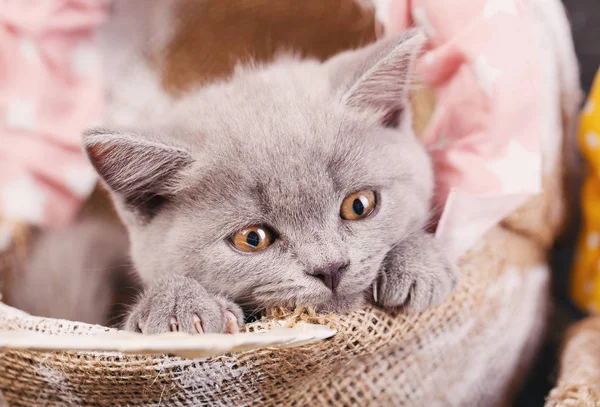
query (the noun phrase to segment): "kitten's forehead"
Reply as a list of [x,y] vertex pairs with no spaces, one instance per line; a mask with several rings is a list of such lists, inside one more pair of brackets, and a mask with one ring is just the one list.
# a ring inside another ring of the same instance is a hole
[[218,227],[224,227],[226,233],[249,224],[264,223],[277,228],[302,229],[321,228],[332,221],[338,220],[339,205],[344,197],[362,187],[375,186],[381,181],[377,176],[378,172],[369,163],[369,158],[361,156],[357,148],[342,154],[343,148],[327,151],[318,148],[318,144],[302,143],[281,153],[281,148],[286,148],[284,143],[279,142],[271,146],[248,146],[244,144],[235,149],[224,147],[220,154],[213,155],[210,160],[200,164],[197,172],[192,175],[194,187],[191,196],[192,203],[191,208],[198,208],[199,213],[207,211],[222,221]]
[[193,176],[198,187],[197,199],[216,207],[226,206],[227,215],[238,214],[251,220],[266,216],[276,216],[280,222],[286,217],[297,223],[330,215],[343,197],[363,187],[375,187],[386,181],[381,178],[386,160],[381,150],[383,137],[374,137],[374,132],[385,131],[379,124],[377,114],[348,108],[342,103],[341,96],[330,87],[330,79],[320,64],[309,62],[300,64],[296,62],[288,67],[277,65],[268,69],[238,73],[231,81],[211,86],[194,95],[195,102],[184,118],[191,124],[192,134],[203,134],[201,146],[194,153],[199,168]]
[[267,223],[301,223],[311,220],[321,220],[330,212],[328,208],[332,201],[345,193],[331,170],[332,157],[324,153],[301,148],[284,155],[274,152],[279,148],[257,148],[244,148],[230,150],[212,158],[208,171],[206,163],[193,175],[198,193],[194,194],[194,200],[205,208],[224,208],[230,219],[237,218],[242,223],[250,223],[263,221]]

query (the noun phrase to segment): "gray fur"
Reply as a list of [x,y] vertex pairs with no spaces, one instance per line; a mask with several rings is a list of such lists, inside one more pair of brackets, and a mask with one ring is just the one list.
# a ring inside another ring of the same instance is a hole
[[[456,280],[453,267],[440,255],[438,246],[422,231],[428,220],[433,178],[429,157],[412,132],[407,95],[413,61],[422,41],[421,35],[411,31],[404,38],[376,43],[368,48],[342,54],[325,63],[283,57],[267,67],[239,67],[232,79],[194,91],[138,129],[113,130],[99,129],[85,135],[84,144],[91,160],[112,192],[118,210],[130,233],[132,259],[143,281],[150,287],[134,310],[132,320],[139,321],[142,332],[166,331],[171,315],[185,322],[193,310],[199,310],[209,318],[216,318],[215,327],[224,327],[216,309],[224,310],[223,297],[247,310],[276,306],[314,306],[320,310],[346,311],[362,305],[381,271],[387,276],[381,279],[383,298],[387,306],[419,310],[442,300]],[[269,225],[279,238],[263,252],[244,254],[232,249],[228,238],[241,228],[258,224]],[[379,201],[373,216],[357,221],[346,221],[340,218],[340,205],[347,195],[365,188],[375,188]],[[331,292],[312,272],[331,263],[349,263],[336,292]],[[382,126],[386,116],[402,112],[397,129]],[[416,295],[406,296],[411,287],[417,287]]]
[[399,308],[407,312],[420,312],[431,306],[439,305],[443,300],[447,298],[457,282],[457,271],[453,264],[447,261],[444,255],[444,250],[433,236],[425,233],[418,233],[408,238],[403,240],[391,249],[383,263],[375,288],[377,293],[376,302],[384,308]]
[[193,316],[197,315],[201,321],[204,333],[221,333],[227,331],[227,322],[225,316],[226,311],[232,312],[241,324],[243,320],[243,312],[236,304],[218,295],[210,295],[196,279],[176,274],[167,274],[162,278],[152,283],[132,310],[124,323],[127,330],[154,334],[169,331],[170,317],[176,317],[179,330],[187,332],[196,333],[193,322]]
[[83,221],[66,228],[40,233],[34,240],[29,250],[29,254],[8,288],[11,305],[35,315],[99,324],[114,322],[120,315],[111,314],[111,310],[119,314],[119,304],[114,304],[118,297],[136,286],[134,279],[130,279],[131,265],[127,253],[127,236],[120,227],[98,221]]

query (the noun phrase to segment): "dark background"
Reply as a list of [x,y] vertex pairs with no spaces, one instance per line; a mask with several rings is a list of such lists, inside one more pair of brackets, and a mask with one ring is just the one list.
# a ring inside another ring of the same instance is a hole
[[572,26],[575,44],[581,67],[583,88],[587,91],[591,85],[594,76],[600,65],[600,0],[564,0]]
[[[563,334],[565,329],[571,324],[584,316],[570,303],[567,293],[567,285],[569,273],[575,242],[572,240],[558,243],[551,254],[551,262],[553,266],[553,282],[555,302],[546,343],[538,359],[531,376],[528,382],[524,383],[522,392],[515,406],[524,407],[543,406],[546,397],[556,382],[558,371],[558,357]],[[600,0],[563,0],[571,23],[575,46],[580,65],[582,89],[587,93],[600,66]]]

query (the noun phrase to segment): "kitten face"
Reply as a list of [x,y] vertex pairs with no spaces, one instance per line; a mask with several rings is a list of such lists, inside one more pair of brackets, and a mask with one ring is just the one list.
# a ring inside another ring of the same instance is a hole
[[[209,292],[219,293],[247,308],[286,305],[312,305],[322,309],[342,311],[358,305],[378,273],[384,257],[392,246],[423,226],[427,219],[432,188],[432,175],[428,157],[410,129],[410,113],[406,99],[406,77],[417,48],[414,33],[398,42],[380,43],[360,51],[343,54],[324,64],[312,61],[281,60],[265,68],[240,69],[231,80],[189,94],[149,126],[153,129],[116,133],[102,130],[87,134],[85,143],[89,156],[111,190],[120,213],[129,229],[134,263],[146,283],[169,273],[187,274],[200,281]],[[258,225],[274,235],[271,244],[257,252],[244,252],[233,245],[232,238],[239,230]],[[344,219],[340,211],[345,198],[358,191],[374,191],[375,207],[369,215],[357,220]],[[336,288],[324,283],[321,271],[341,267]],[[394,86],[381,87],[381,79],[373,74],[396,74],[404,95]],[[388,127],[395,119],[399,111],[399,127]]]

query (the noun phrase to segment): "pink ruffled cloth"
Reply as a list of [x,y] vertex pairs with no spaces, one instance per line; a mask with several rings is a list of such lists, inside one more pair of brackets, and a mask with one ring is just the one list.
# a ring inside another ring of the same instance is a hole
[[83,199],[87,197],[95,185],[96,176],[81,150],[80,140],[83,129],[100,118],[104,102],[99,56],[94,45],[94,31],[104,20],[107,11],[105,0],[0,0],[0,219],[11,221],[23,221],[44,226],[54,226],[67,223],[76,213]]
[[475,244],[484,233],[532,196],[541,191],[542,168],[541,164],[538,79],[540,75],[539,59],[533,22],[529,12],[529,0],[382,0],[378,12],[388,35],[394,35],[413,25],[420,26],[428,37],[428,48],[418,65],[418,71],[426,83],[435,90],[437,108],[424,136],[434,159],[437,182],[436,207],[442,209],[436,236],[446,242],[453,256],[458,257]]

